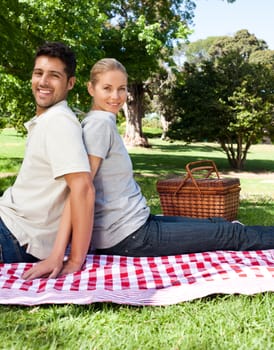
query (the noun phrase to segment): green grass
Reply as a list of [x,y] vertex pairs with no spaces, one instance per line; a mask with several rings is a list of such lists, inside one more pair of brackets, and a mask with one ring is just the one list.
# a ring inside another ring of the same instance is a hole
[[15,307],[12,309],[8,307],[0,307],[2,318],[2,333],[6,349],[106,349],[110,350],[133,349],[153,349],[157,350],[198,349],[225,349],[234,350],[245,349],[264,350],[271,349],[274,340],[273,329],[273,315],[271,311],[273,299],[269,292],[263,295],[249,296],[216,296],[166,307],[133,307],[108,304],[96,304],[84,306],[67,305],[61,306],[46,306],[30,308]]
[[[274,293],[263,293],[254,296],[234,295],[217,295],[166,307],[134,307],[109,303],[85,305],[48,305],[36,307],[0,306],[1,317],[0,334],[2,338],[0,349],[80,349],[133,350],[137,349],[174,350],[182,349],[191,350],[272,350],[274,342]],[[180,142],[168,143],[155,139],[151,139],[152,148],[147,149],[135,148],[130,150],[135,169],[136,177],[154,213],[159,213],[160,209],[159,200],[155,187],[157,179],[171,174],[184,175],[185,164],[196,159],[213,159],[223,174],[230,174],[225,156],[215,144],[200,144],[186,145]],[[249,175],[253,174],[274,173],[273,146],[265,145],[257,145],[252,148],[248,156],[246,177],[241,177],[243,197],[240,202],[239,219],[248,224],[258,224],[273,225],[274,210],[273,183],[264,181]],[[5,130],[0,136],[0,173],[17,172],[23,157],[25,139],[18,138],[11,130]],[[14,181],[14,177],[7,177],[5,183],[0,178],[0,188],[3,190]]]
[[0,136],[1,151],[0,152],[0,173],[16,173],[20,166],[23,158],[25,146],[25,138],[17,135],[13,129],[5,129],[1,131]]

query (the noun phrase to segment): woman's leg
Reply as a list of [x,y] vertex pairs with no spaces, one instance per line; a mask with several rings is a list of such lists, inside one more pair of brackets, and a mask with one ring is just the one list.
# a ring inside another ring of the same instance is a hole
[[121,255],[134,256],[157,256],[221,250],[252,250],[269,249],[274,248],[274,226],[266,227],[257,226],[255,227],[250,227],[237,223],[232,223],[220,218],[200,219],[179,217],[157,216],[151,215],[147,222],[138,230],[114,247],[108,249],[100,250],[100,253]]

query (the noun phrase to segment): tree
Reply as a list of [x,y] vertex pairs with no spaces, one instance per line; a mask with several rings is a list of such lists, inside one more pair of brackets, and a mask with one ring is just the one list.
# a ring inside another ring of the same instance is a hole
[[78,65],[77,72],[77,85],[69,96],[71,105],[78,110],[86,110],[90,104],[90,99],[86,91],[86,83],[88,79],[90,67],[102,55],[99,48],[100,35],[102,28],[102,23],[106,21],[106,16],[100,12],[96,1],[81,0],[79,3],[71,0],[64,1],[60,0],[26,0],[22,2],[15,0],[9,1],[1,0],[3,11],[0,16],[0,29],[4,29],[0,33],[3,44],[1,47],[0,70],[1,81],[6,85],[1,84],[0,91],[0,113],[7,118],[10,124],[16,127],[19,131],[24,132],[23,123],[33,115],[34,107],[30,86],[30,78],[33,62],[33,56],[37,47],[46,41],[62,41],[70,45],[76,53]]
[[130,125],[133,125],[132,131],[127,133],[130,140],[129,134],[134,134],[132,141],[142,142],[141,118],[144,112],[143,107],[143,99],[146,88],[146,82],[158,68],[159,59],[168,57],[173,41],[179,38],[185,38],[187,34],[187,21],[191,19],[194,2],[190,0],[159,1],[152,3],[146,0],[136,2],[132,0],[128,1],[123,0],[113,1],[82,0],[77,2],[70,0],[65,1],[59,0],[23,0],[1,0],[0,30],[1,45],[0,72],[2,80],[6,81],[7,85],[1,87],[1,96],[6,96],[1,99],[0,112],[7,115],[11,123],[17,127],[22,126],[24,121],[29,118],[33,105],[29,88],[29,83],[35,49],[44,41],[62,41],[69,44],[77,52],[78,68],[77,72],[78,82],[69,102],[79,109],[85,109],[89,100],[85,86],[91,65],[98,59],[105,56],[111,56],[121,60],[127,66],[130,76],[130,97],[128,106]]
[[232,51],[236,51],[246,60],[248,60],[251,54],[257,51],[262,51],[268,49],[266,42],[263,40],[259,39],[258,40],[254,34],[250,34],[247,29],[243,29],[236,32],[234,36],[230,37],[231,36],[221,36],[218,40],[214,40],[213,45],[209,46],[208,53],[211,58],[212,59],[223,56]]
[[231,167],[235,169],[243,169],[247,156],[248,151],[251,145],[261,140],[267,130],[271,131],[271,124],[273,123],[274,79],[272,64],[267,64],[249,61],[253,54],[258,58],[257,52],[267,52],[264,45],[259,41],[253,39],[254,47],[248,43],[244,51],[244,42],[238,47],[239,35],[235,35],[235,46],[233,51],[232,40],[227,41],[230,49],[217,43],[221,50],[211,49],[215,53],[210,60],[204,60],[198,65],[186,63],[181,74],[181,82],[173,88],[172,94],[174,113],[177,117],[171,128],[170,136],[183,139],[187,141],[207,139],[213,141],[218,141],[226,154]]
[[205,60],[209,60],[211,59],[210,52],[210,48],[216,44],[214,43],[218,41],[223,37],[215,36],[211,36],[205,39],[201,39],[183,46],[183,49],[180,54],[184,56],[185,56],[185,60],[189,63],[199,64],[201,62]]
[[[90,103],[86,88],[90,67],[97,59],[107,56],[115,57],[124,63],[129,72],[129,83],[130,97],[128,107],[129,112],[126,138],[131,144],[147,144],[142,131],[141,119],[144,113],[143,99],[146,92],[150,93],[149,82],[156,77],[162,67],[163,61],[168,66],[172,65],[172,54],[175,43],[186,38],[189,32],[187,28],[194,15],[195,1],[187,0],[158,0],[153,2],[146,0],[135,1],[131,0],[100,1],[96,0],[81,0],[77,1],[69,0],[0,0],[1,9],[0,20],[0,38],[1,42],[0,71],[1,82],[6,81],[0,88],[0,115],[5,117],[17,128],[23,131],[23,122],[28,119],[34,110],[29,83],[35,49],[46,40],[51,41],[62,41],[68,44],[76,51],[78,63],[77,76],[77,84],[70,96],[70,103],[78,110],[86,111]],[[235,0],[226,0],[232,2]]]
[[180,39],[185,39],[189,32],[187,27],[193,16],[193,11],[195,7],[194,1],[186,0],[172,0],[166,1],[158,0],[153,2],[145,0],[138,1],[130,0],[121,0],[112,2],[107,13],[108,20],[104,27],[102,35],[102,47],[106,56],[113,56],[120,60],[127,68],[129,75],[129,97],[126,116],[127,120],[126,132],[124,138],[127,144],[134,145],[147,146],[148,143],[142,131],[142,118],[144,114],[144,94],[150,92],[150,81],[161,69],[161,61],[170,62],[174,43]]
[[32,42],[35,42],[36,35],[28,32],[23,23],[22,13],[28,13],[28,5],[17,0],[5,1],[7,0],[1,0],[0,27],[1,52],[0,53],[0,78],[1,82],[0,89],[0,104],[1,126],[5,127],[6,123],[11,124],[20,130],[24,129],[22,125],[29,112],[33,111],[29,81],[31,68],[30,63],[33,57],[33,49]]

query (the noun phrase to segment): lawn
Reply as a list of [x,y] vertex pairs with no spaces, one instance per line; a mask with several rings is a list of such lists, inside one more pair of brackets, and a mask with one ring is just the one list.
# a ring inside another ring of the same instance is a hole
[[[0,333],[3,339],[1,349],[108,349],[112,350],[159,349],[167,350],[171,349],[224,350],[267,350],[273,349],[274,339],[274,293],[264,293],[253,296],[235,295],[217,295],[166,307],[134,307],[107,303],[82,306],[76,305],[46,305],[38,307],[0,306],[2,318]],[[184,176],[185,166],[188,162],[200,159],[213,159],[223,176],[239,176],[241,180],[241,198],[238,219],[248,224],[258,224],[273,225],[274,207],[274,172],[274,145],[257,145],[252,147],[249,153],[245,172],[237,174],[230,172],[225,156],[216,144],[198,143],[187,145],[181,142],[168,143],[156,138],[150,140],[152,147],[147,149],[135,148],[129,150],[134,166],[136,179],[140,185],[154,213],[160,213],[159,199],[155,186],[157,179],[173,174]],[[2,191],[13,182],[22,160],[25,140],[15,135],[12,130],[5,130],[0,135],[0,171],[2,175],[0,179],[0,190]]]

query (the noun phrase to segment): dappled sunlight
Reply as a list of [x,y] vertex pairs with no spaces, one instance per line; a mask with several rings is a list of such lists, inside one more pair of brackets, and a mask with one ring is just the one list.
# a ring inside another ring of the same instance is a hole
[[263,198],[259,199],[258,197],[254,197],[250,196],[248,199],[244,199],[240,200],[240,206],[238,211],[238,215],[241,219],[241,223],[248,223],[248,225],[273,225],[273,222],[269,224],[269,217],[273,217],[274,205],[273,198]]
[[[140,148],[133,148],[129,150],[130,155],[133,163],[135,172],[139,173],[145,171],[160,176],[165,176],[169,174],[173,174],[180,175],[185,173],[185,165],[190,162],[209,159],[213,160],[216,164],[220,172],[225,175],[229,175],[232,170],[225,155],[220,146],[216,143],[196,143],[186,144],[181,141],[178,141],[171,143],[157,139],[148,140],[151,143],[152,147],[148,149]],[[274,160],[271,155],[273,154],[274,146],[272,145],[257,145],[252,147],[248,154],[244,171],[247,172],[254,172],[255,168],[257,173],[274,172]],[[233,176],[237,176],[238,172],[235,171]]]

